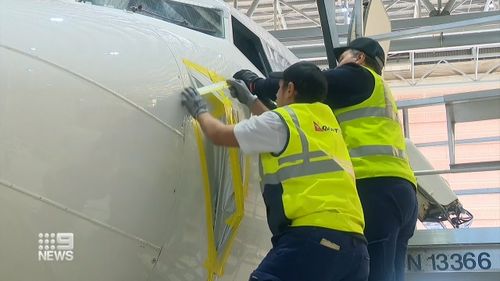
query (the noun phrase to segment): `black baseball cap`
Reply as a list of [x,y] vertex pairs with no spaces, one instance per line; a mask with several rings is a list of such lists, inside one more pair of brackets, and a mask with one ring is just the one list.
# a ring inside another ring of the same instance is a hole
[[370,38],[366,37],[361,37],[352,41],[348,46],[342,47],[334,48],[334,53],[337,60],[338,61],[343,52],[349,49],[353,49],[356,50],[361,51],[371,58],[375,60],[381,69],[382,69],[385,63],[385,54],[383,49],[380,44],[376,41]]
[[[305,61],[301,61],[292,65],[287,68],[282,72],[271,72],[269,75],[270,78],[282,79],[288,82],[293,82],[295,86],[300,93],[303,94],[309,93],[309,95],[317,95],[321,96],[326,95],[327,86],[327,82],[325,77],[319,67],[314,64],[310,62]],[[319,99],[321,100],[325,98]]]
[[320,69],[314,64],[310,62],[304,61],[300,61],[290,66],[281,72],[271,72],[269,75],[270,78],[282,79],[289,82],[293,82],[296,84],[303,80],[316,80],[320,77],[324,77]]

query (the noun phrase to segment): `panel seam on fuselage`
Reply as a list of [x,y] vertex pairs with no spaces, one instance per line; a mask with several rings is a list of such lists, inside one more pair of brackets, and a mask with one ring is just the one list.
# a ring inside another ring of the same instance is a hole
[[156,251],[160,251],[161,247],[154,244],[150,242],[136,236],[128,233],[116,227],[110,225],[106,223],[90,217],[82,213],[72,209],[52,200],[18,186],[1,179],[0,180],[0,184],[10,189],[33,198],[40,201],[57,208],[67,213],[69,213],[97,225],[105,228],[121,235],[125,237],[136,241],[148,246]]
[[8,46],[0,43],[0,47],[25,56],[35,59],[59,69],[71,74],[74,76],[92,84],[109,93],[127,103],[136,109],[142,112],[162,125],[181,137],[184,137],[183,133],[178,130],[171,125],[167,124],[162,120],[131,100],[114,91],[83,75],[70,70],[65,67],[49,61],[37,56],[28,53],[13,47]]

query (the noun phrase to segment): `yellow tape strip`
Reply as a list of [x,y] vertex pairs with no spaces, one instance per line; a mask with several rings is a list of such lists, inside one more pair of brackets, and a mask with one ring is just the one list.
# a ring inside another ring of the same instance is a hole
[[200,159],[201,172],[203,180],[203,186],[205,198],[205,206],[206,218],[207,222],[206,224],[208,240],[208,257],[205,265],[208,270],[208,281],[214,281],[213,270],[216,265],[217,253],[216,253],[214,233],[213,219],[212,215],[213,213],[212,206],[211,193],[211,189],[209,177],[207,164],[206,155],[204,147],[202,131],[197,121],[194,118],[192,122],[199,153]]
[[218,264],[217,272],[219,276],[223,275],[223,268],[229,258],[233,243],[237,235],[238,230],[244,214],[244,198],[239,157],[238,150],[234,148],[230,148],[229,155],[230,165],[232,172],[235,200],[235,204],[236,208],[235,212],[231,217],[226,223],[231,226],[232,232],[228,240],[227,245],[225,248],[220,261]]
[[[206,86],[198,88],[197,87],[197,91],[201,94],[199,95],[205,95],[210,93],[217,92],[224,89],[228,88],[230,86],[229,85],[225,81],[216,83]],[[221,99],[223,98],[222,96]]]
[[[183,59],[183,62],[189,70],[197,72],[206,77],[212,82],[217,83],[212,85],[206,86],[208,91],[212,87],[218,88],[208,93],[204,94],[209,103],[213,105],[213,109],[212,114],[217,118],[222,117],[227,110],[226,106],[231,106],[232,104],[231,100],[225,95],[224,89],[227,88],[227,84],[219,88],[216,85],[220,82],[225,82],[226,80],[223,76],[219,75],[215,72],[208,69],[198,64],[187,59]],[[205,87],[201,87],[203,92]],[[215,95],[209,95],[209,93],[213,93]]]
[[[244,196],[243,191],[239,153],[238,149],[234,148],[229,148],[229,160],[232,176],[235,200],[235,213],[225,222],[230,226],[233,231],[228,239],[227,244],[218,263],[217,272],[219,276],[223,275],[224,266],[229,258],[233,243],[237,235],[238,230],[244,214]],[[224,106],[228,125],[229,124],[236,124],[238,121],[236,117],[233,113],[231,100],[224,100]]]
[[[244,200],[248,187],[249,174],[250,172],[249,157],[245,157],[245,182],[243,183],[241,172],[241,166],[239,152],[237,148],[229,148],[229,158],[235,197],[235,213],[225,222],[231,227],[232,232],[222,253],[217,253],[215,246],[214,230],[212,214],[211,191],[204,144],[201,129],[195,120],[193,123],[200,156],[204,184],[207,218],[208,250],[208,255],[206,265],[209,274],[208,281],[212,281],[214,277],[214,273],[221,277],[224,272],[224,267],[230,255],[233,243],[237,235],[238,230],[244,214]],[[225,116],[227,124],[235,124],[240,120],[233,114],[232,102],[224,92],[227,87],[226,79],[215,72],[208,69],[187,59],[182,60],[188,69],[195,71],[209,78],[214,84],[197,89],[202,95],[206,95],[208,100],[214,105],[215,112],[219,110],[219,104],[223,104],[219,116]],[[215,98],[212,98],[211,92]]]
[[245,156],[244,178],[243,189],[244,198],[246,198],[248,194],[248,190],[250,178],[251,168],[251,157],[247,155],[248,156]]

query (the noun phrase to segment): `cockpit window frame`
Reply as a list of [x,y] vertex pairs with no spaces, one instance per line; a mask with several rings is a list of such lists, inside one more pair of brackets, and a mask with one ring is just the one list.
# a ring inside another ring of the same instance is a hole
[[208,7],[180,1],[170,0],[78,0],[79,2],[90,3],[94,5],[118,9],[127,10],[140,14],[168,22],[193,30],[218,38],[226,38],[227,33],[227,29],[224,10],[214,7]]

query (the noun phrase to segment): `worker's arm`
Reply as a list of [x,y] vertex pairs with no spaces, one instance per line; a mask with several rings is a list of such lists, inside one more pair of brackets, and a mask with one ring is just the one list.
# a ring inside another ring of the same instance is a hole
[[237,147],[239,146],[234,133],[234,125],[227,125],[215,118],[209,113],[207,105],[196,89],[190,87],[185,89],[182,93],[182,103],[193,117],[197,119],[206,137],[210,139],[216,145]]
[[250,154],[271,152],[279,154],[283,151],[286,145],[289,135],[287,127],[283,121],[275,111],[267,111],[258,116],[252,116],[248,119],[242,121],[235,125],[234,130],[235,137],[238,141],[240,149],[245,153]]
[[286,145],[289,134],[287,128],[280,117],[274,112],[269,111],[264,114],[257,116],[253,116],[249,119],[241,121],[236,125],[226,125],[208,113],[203,113],[198,116],[197,119],[206,137],[212,141],[215,145],[231,147],[239,147],[245,153],[262,153],[269,152],[278,153],[282,151]]
[[239,147],[239,144],[235,136],[234,129],[234,125],[227,125],[223,123],[219,120],[214,118],[210,113],[206,112],[198,115],[197,119],[206,137],[212,141],[216,145],[222,146]]
[[[279,152],[283,150],[287,142],[289,134],[286,126],[281,118],[274,111],[266,111],[262,114],[258,116],[254,116],[235,125],[227,125],[212,116],[208,112],[207,104],[195,89],[191,88],[186,88],[182,93],[182,103],[193,117],[197,119],[206,137],[211,140],[214,144],[224,146],[240,147],[244,153]],[[252,106],[254,111],[258,110],[265,111],[262,104],[255,102]]]
[[275,101],[277,97],[276,96],[277,92],[279,88],[279,79],[275,78],[266,78],[264,79],[259,79],[254,82],[254,89],[253,93],[257,95],[260,99],[264,99],[262,100],[269,99]]
[[[354,63],[347,63],[336,68],[323,71],[328,83],[328,92],[326,100],[324,102],[334,109],[341,108],[358,104],[369,98],[373,92],[374,86],[374,78],[370,72],[361,66]],[[260,100],[265,101],[268,99],[275,100],[277,91],[279,88],[279,79],[273,78],[263,78],[259,77],[250,70],[239,70],[233,77],[244,81],[248,88],[253,94],[257,95]]]
[[251,93],[257,95],[260,101],[264,104],[269,108],[275,108],[275,104],[271,101],[276,101],[276,94],[279,88],[279,79],[273,78],[262,78],[253,72],[246,69],[244,69],[237,72],[233,75],[233,78],[238,79],[244,81]]
[[256,100],[251,107],[250,110],[251,111],[253,115],[260,115],[265,112],[270,110],[259,100]]
[[358,104],[364,101],[370,97],[373,91],[375,84],[374,76],[367,70],[361,66],[353,63],[347,63],[336,68],[323,71],[328,83],[328,89],[327,96],[324,103],[328,105],[333,109],[336,109],[350,106]]
[[230,85],[229,89],[232,96],[238,99],[239,102],[246,105],[249,108],[253,115],[259,115],[269,110],[258,98],[257,96],[253,95],[242,80],[230,79],[226,81]]

